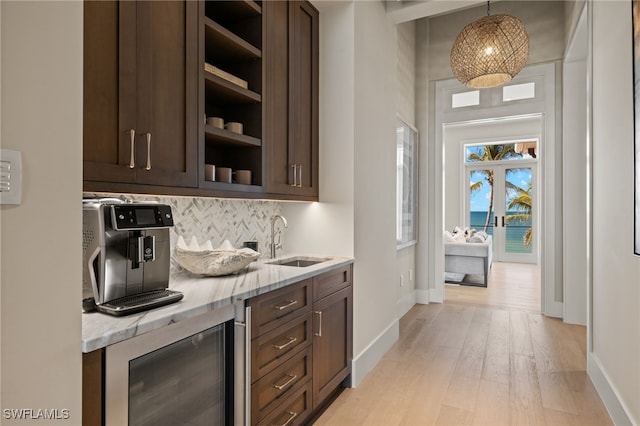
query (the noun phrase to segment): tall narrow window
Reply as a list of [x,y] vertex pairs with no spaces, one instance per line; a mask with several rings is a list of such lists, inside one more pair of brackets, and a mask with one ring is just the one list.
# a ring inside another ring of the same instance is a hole
[[417,241],[417,176],[418,172],[417,165],[418,158],[417,154],[418,144],[418,135],[417,130],[398,118],[396,139],[397,155],[396,204],[396,235],[398,248],[402,248],[410,245]]

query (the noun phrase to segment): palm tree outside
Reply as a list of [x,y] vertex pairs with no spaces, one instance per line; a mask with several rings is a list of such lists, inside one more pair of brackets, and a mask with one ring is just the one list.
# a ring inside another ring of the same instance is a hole
[[[512,222],[531,223],[532,203],[532,184],[529,182],[526,188],[521,188],[515,185],[510,188],[511,191],[515,192],[509,201],[508,206],[509,211],[513,211],[517,213],[508,215],[504,218],[508,222]],[[532,227],[530,226],[525,233],[523,237],[523,240],[525,247],[530,247],[532,240]]]
[[[474,147],[468,149],[467,162],[479,162],[498,161],[513,158],[519,158],[522,156],[515,152],[515,144],[492,144]],[[483,230],[486,232],[489,228],[493,211],[494,195],[494,170],[489,169],[475,171],[484,177],[482,179],[471,183],[470,190],[472,195],[480,190],[483,186],[485,182],[489,185],[490,194],[489,195],[489,205]]]

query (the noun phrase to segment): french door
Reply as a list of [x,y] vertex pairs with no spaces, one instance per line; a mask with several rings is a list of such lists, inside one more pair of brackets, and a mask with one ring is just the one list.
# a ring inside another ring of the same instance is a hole
[[466,180],[465,215],[469,228],[487,232],[493,239],[494,261],[528,263],[538,263],[537,199],[536,194],[537,162],[508,161],[509,164],[468,164],[465,168]]

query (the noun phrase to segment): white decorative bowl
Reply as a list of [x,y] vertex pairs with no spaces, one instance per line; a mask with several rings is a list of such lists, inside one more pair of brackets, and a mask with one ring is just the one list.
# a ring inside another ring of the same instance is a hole
[[235,249],[226,239],[220,247],[213,249],[210,241],[205,242],[201,247],[193,236],[188,247],[181,235],[175,249],[176,260],[182,267],[193,273],[209,276],[220,276],[236,273],[247,267],[251,262],[259,257],[260,253],[248,248]]

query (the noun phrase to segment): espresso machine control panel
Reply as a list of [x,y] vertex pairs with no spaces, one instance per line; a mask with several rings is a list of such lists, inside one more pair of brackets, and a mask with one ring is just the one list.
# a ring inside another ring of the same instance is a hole
[[153,228],[167,228],[174,225],[172,213],[170,207],[166,205],[146,205],[124,204],[120,205],[111,205],[112,221],[114,229],[119,231],[130,230],[137,230]]

